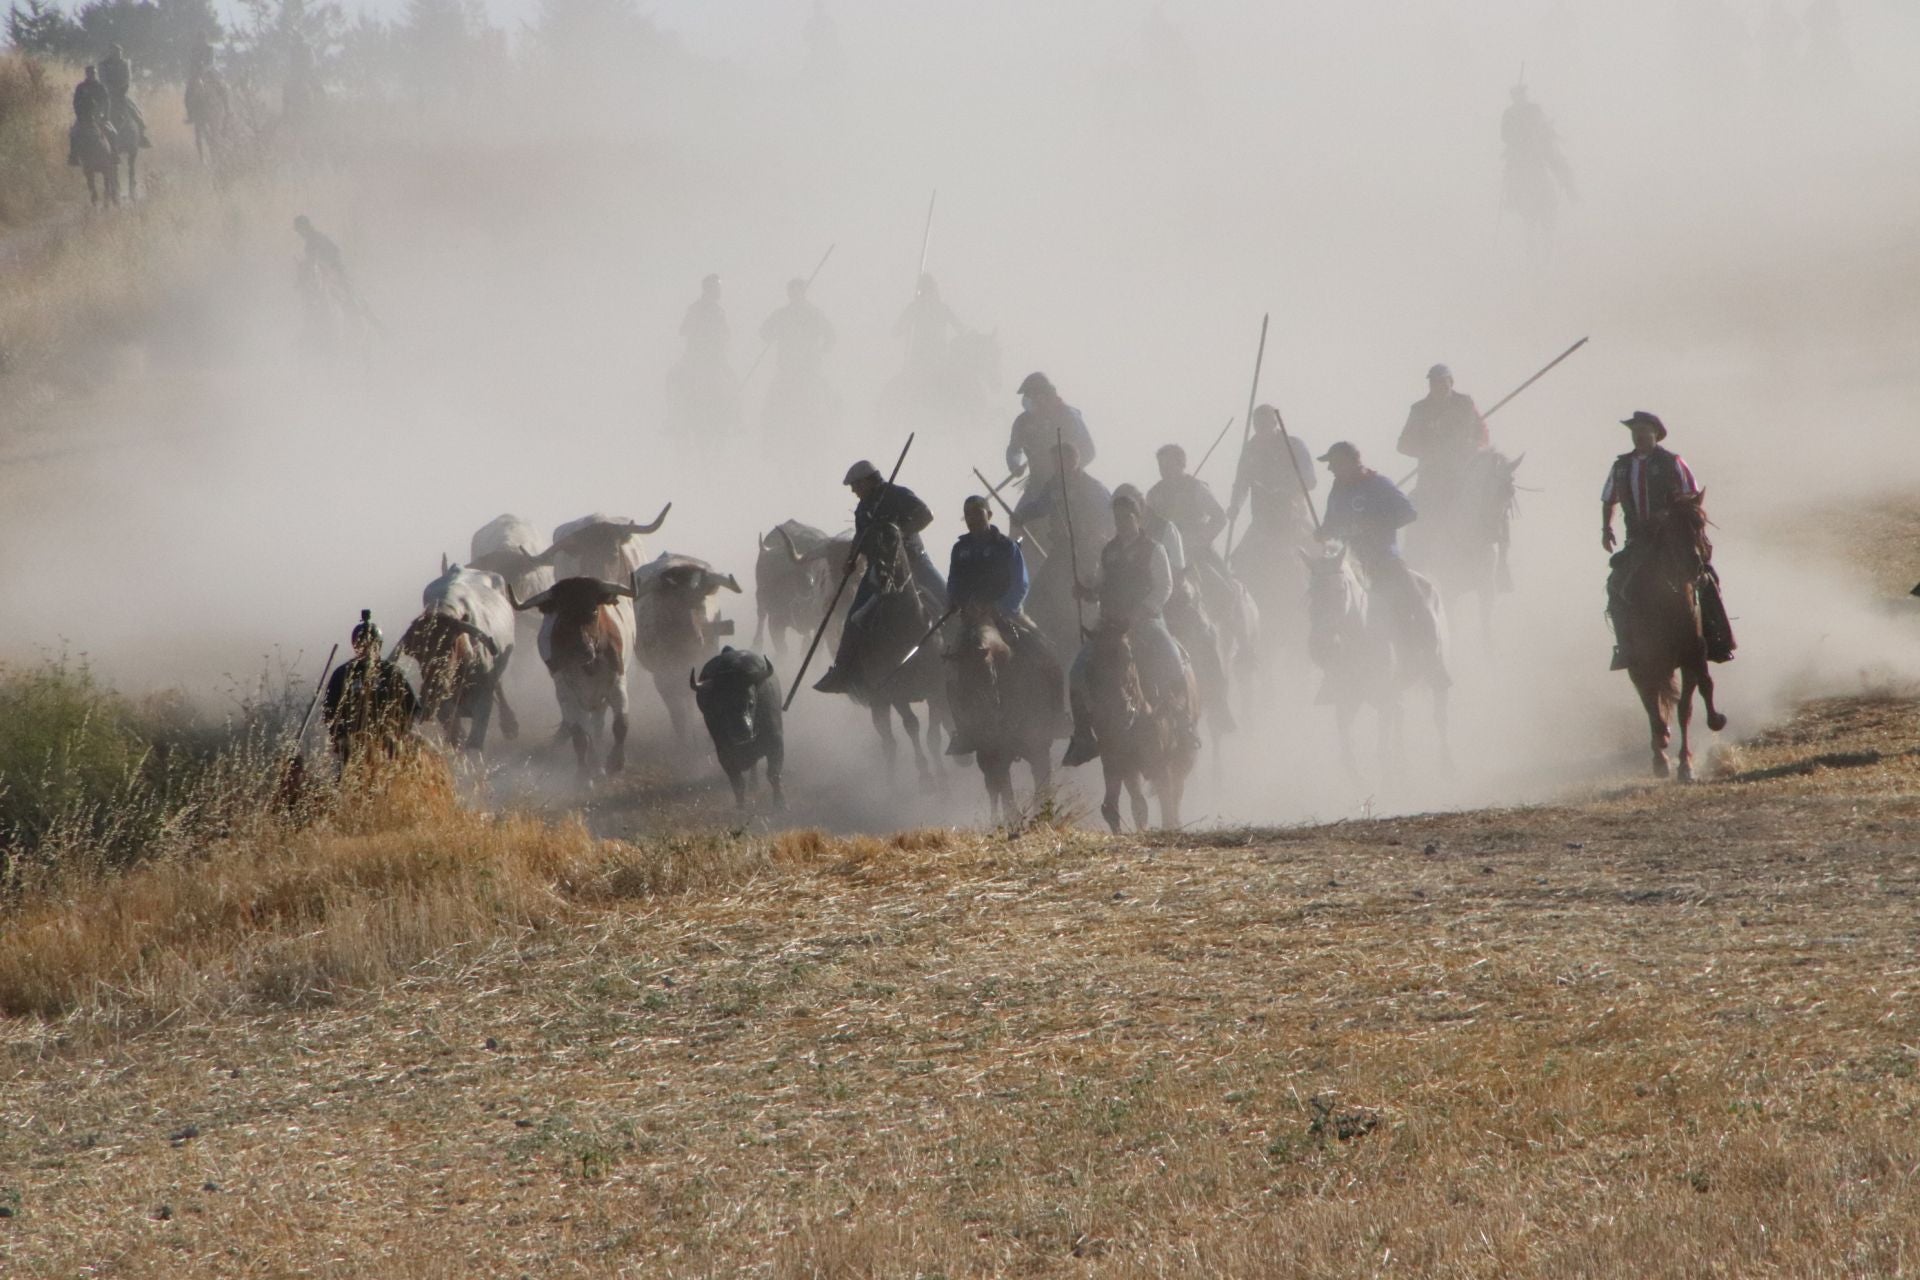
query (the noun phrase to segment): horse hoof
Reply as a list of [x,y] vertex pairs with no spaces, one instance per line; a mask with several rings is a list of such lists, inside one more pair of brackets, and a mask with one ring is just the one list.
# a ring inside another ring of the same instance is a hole
[[1654,757],[1654,775],[1658,778],[1667,778],[1670,772],[1668,759],[1663,755]]
[[1717,733],[1724,730],[1728,722],[1727,717],[1723,714],[1714,711],[1707,718],[1707,723],[1710,730]]

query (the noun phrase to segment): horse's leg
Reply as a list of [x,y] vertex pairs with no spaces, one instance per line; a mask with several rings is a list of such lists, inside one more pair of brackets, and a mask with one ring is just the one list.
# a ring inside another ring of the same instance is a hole
[[1185,780],[1184,775],[1171,765],[1165,765],[1156,789],[1160,800],[1161,828],[1173,831],[1179,827]]
[[896,762],[897,746],[892,725],[892,711],[888,704],[877,702],[869,706],[870,717],[882,744],[882,750],[889,778],[893,776]]
[[1693,782],[1692,756],[1690,746],[1690,728],[1695,690],[1697,686],[1699,671],[1694,663],[1682,666],[1680,692],[1677,712],[1680,734],[1678,777],[1681,782]]
[[1122,831],[1119,800],[1123,780],[1119,771],[1103,753],[1101,758],[1103,774],[1104,795],[1099,809],[1114,835]]
[[1434,706],[1434,717],[1442,768],[1445,774],[1452,776],[1456,770],[1456,763],[1451,749],[1450,732],[1450,710],[1449,689],[1443,684],[1436,683],[1433,690]]
[[1656,777],[1665,778],[1669,773],[1667,750],[1671,739],[1668,721],[1674,696],[1672,675],[1657,677],[1649,673],[1632,673],[1634,683],[1640,695],[1649,720],[1650,742],[1653,759],[1653,770]]
[[1714,683],[1710,666],[1703,662],[1700,666],[1696,677],[1704,707],[1707,713],[1707,727],[1717,734],[1727,726],[1727,717],[1717,711],[1714,699]]
[[138,198],[137,176],[137,162],[138,152],[137,147],[127,155],[128,177],[126,195],[129,200],[134,200]]
[[1149,828],[1151,820],[1150,808],[1143,775],[1137,771],[1129,771],[1125,778],[1125,783],[1128,794],[1135,829],[1143,831]]
[[[910,700],[903,700],[895,705],[906,732],[906,736],[914,754],[916,767],[923,781],[929,782],[933,780],[932,769],[922,742],[920,720]],[[930,709],[928,720],[932,722],[933,716]],[[932,732],[929,726],[928,735]]]
[[1352,730],[1359,704],[1352,701],[1342,700],[1336,704],[1336,720],[1339,743],[1339,755],[1342,768],[1351,781],[1360,782],[1360,776],[1352,749]]

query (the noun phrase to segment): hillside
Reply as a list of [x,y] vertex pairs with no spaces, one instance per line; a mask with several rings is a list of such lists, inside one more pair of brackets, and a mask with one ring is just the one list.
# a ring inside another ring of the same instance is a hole
[[156,1014],[137,977],[100,991],[69,1018],[4,1023],[0,1251],[9,1275],[260,1275],[1150,1275],[1634,1275],[1896,1274],[1916,1239],[1911,913],[1920,878],[1911,702],[1869,698],[1821,703],[1729,755],[1720,778],[1691,788],[1630,786],[1555,806],[1185,838],[1114,840],[1037,829],[1016,840],[944,832],[840,842],[793,834],[766,846],[682,841],[647,854],[678,873],[564,887],[545,919],[440,951],[390,986],[273,996],[219,989]]

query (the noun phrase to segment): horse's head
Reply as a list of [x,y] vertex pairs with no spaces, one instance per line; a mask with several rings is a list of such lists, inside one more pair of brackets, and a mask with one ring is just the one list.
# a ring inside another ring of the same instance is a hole
[[1654,554],[1677,579],[1690,579],[1701,573],[1711,557],[1711,544],[1706,531],[1709,523],[1704,508],[1705,491],[1675,497],[1653,531]]
[[1350,632],[1364,628],[1366,617],[1366,598],[1344,543],[1330,541],[1314,552],[1302,549],[1299,553],[1308,571],[1307,609],[1309,628],[1309,654],[1317,663],[1326,665],[1335,649]]
[[876,590],[885,593],[893,593],[909,589],[912,584],[911,568],[906,547],[906,539],[896,524],[881,520],[873,523],[868,532],[864,547],[868,578]]

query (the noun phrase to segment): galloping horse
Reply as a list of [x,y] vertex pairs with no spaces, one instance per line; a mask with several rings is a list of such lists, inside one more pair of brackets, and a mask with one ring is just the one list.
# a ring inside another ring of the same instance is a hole
[[184,92],[184,103],[187,120],[193,126],[197,157],[203,163],[218,163],[224,150],[231,121],[231,105],[226,85],[216,74],[209,70],[196,73],[189,79]]
[[1435,722],[1443,762],[1451,768],[1448,722],[1448,691],[1452,682],[1447,667],[1445,612],[1440,594],[1431,582],[1396,561],[1374,575],[1371,590],[1362,583],[1343,546],[1335,543],[1318,555],[1301,553],[1308,566],[1309,655],[1324,674],[1319,703],[1334,705],[1339,732],[1341,761],[1350,775],[1356,773],[1351,746],[1351,727],[1361,705],[1370,705],[1378,713],[1382,754],[1391,766],[1402,756],[1401,694],[1412,684],[1424,684],[1432,691]]
[[140,124],[131,101],[124,97],[113,100],[109,109],[113,155],[125,157],[127,168],[126,194],[129,200],[137,198],[137,160],[141,147],[142,133]]
[[1064,687],[1061,669],[1035,640],[1016,649],[1007,640],[993,609],[975,604],[961,611],[957,641],[945,655],[951,674],[948,696],[958,731],[972,744],[986,785],[993,821],[1011,823],[1016,816],[1011,765],[1023,759],[1030,769],[1036,794],[1045,790],[1051,782],[1050,750],[1063,716]]
[[1150,813],[1144,787],[1150,785],[1159,800],[1162,827],[1177,828],[1185,783],[1195,764],[1198,693],[1191,668],[1182,660],[1184,691],[1156,707],[1146,699],[1125,626],[1104,624],[1088,630],[1088,709],[1099,745],[1105,789],[1100,811],[1114,833],[1121,832],[1120,793],[1123,785],[1128,792],[1135,828],[1146,829]]
[[1430,487],[1424,479],[1412,498],[1422,518],[1408,530],[1409,558],[1439,586],[1448,600],[1457,604],[1464,596],[1475,595],[1484,639],[1491,641],[1493,607],[1498,595],[1512,590],[1508,561],[1517,490],[1514,475],[1526,455],[1510,458],[1490,448],[1474,454],[1443,487]]
[[[896,748],[890,712],[899,714],[922,778],[932,780],[933,761],[939,761],[938,738],[947,716],[945,678],[937,645],[922,642],[939,615],[914,581],[904,538],[892,523],[879,520],[870,527],[863,553],[871,596],[846,622],[849,644],[845,655],[853,679],[848,694],[868,709],[883,746],[889,770],[894,767]],[[928,704],[928,721],[923,749],[920,721],[912,706],[916,702]]]
[[[118,206],[120,198],[115,132],[110,124],[95,115],[72,125],[72,145],[74,154],[87,180],[91,205],[98,206],[104,198],[108,206]],[[96,176],[101,180],[101,186],[96,187]]]
[[1697,688],[1706,707],[1708,728],[1718,733],[1728,720],[1716,709],[1699,602],[1699,583],[1710,570],[1711,546],[1707,536],[1702,494],[1678,497],[1649,530],[1650,544],[1636,569],[1631,570],[1624,587],[1625,616],[1617,620],[1629,659],[1628,672],[1648,714],[1655,776],[1668,776],[1669,721],[1677,705],[1681,741],[1677,774],[1681,781],[1693,780],[1689,734],[1693,698]]

